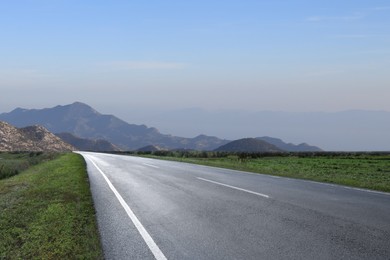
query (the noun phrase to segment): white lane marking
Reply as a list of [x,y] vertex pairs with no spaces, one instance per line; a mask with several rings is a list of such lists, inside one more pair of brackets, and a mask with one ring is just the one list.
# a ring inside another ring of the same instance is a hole
[[156,259],[159,260],[165,260],[167,259],[160,249],[154,241],[153,239],[141,223],[133,212],[113,185],[108,178],[104,173],[95,163],[88,155],[87,157],[96,168],[102,175],[117,198],[131,220],[144,240]]
[[237,187],[225,184],[210,180],[198,177],[196,178],[207,182],[208,182],[223,186],[238,190],[253,194],[267,198],[271,198],[268,195],[252,191]]
[[159,169],[159,167],[151,164],[145,163],[142,164],[144,165],[155,168]]
[[[282,177],[273,175],[269,175],[261,173],[257,173],[241,171],[237,170],[230,169],[217,167],[213,166],[209,166],[194,164],[190,164],[194,166],[199,166],[205,168],[215,168],[220,170],[224,170],[237,173],[242,173],[252,175],[256,175],[264,177],[269,177],[277,179],[289,180],[291,181],[306,182],[315,184],[320,185],[329,186],[337,188],[342,188],[356,191],[365,192],[378,195],[383,195],[390,196],[390,192],[385,192],[354,187],[347,186],[340,184],[335,184],[316,181],[300,179],[296,178],[288,177]],[[183,162],[177,162],[180,163],[185,163]],[[189,164],[191,163],[186,163]]]

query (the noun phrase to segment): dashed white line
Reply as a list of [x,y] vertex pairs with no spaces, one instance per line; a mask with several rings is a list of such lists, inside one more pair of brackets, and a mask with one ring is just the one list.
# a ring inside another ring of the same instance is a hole
[[[224,170],[232,172],[241,173],[252,175],[256,175],[264,177],[268,177],[277,179],[281,179],[293,181],[306,182],[315,184],[319,185],[332,186],[330,187],[342,188],[356,191],[365,192],[373,194],[390,196],[390,192],[385,192],[354,187],[351,187],[340,184],[335,184],[316,181],[306,180],[289,177],[283,177],[272,175],[270,175],[259,173],[248,172],[230,169],[217,167],[192,164],[191,165],[199,166],[205,168],[215,168],[220,170]],[[181,163],[183,162],[178,162]]]
[[148,166],[150,167],[159,169],[159,167],[151,164],[145,163],[143,163],[143,165]]
[[96,168],[101,174],[106,181],[110,188],[113,192],[117,198],[131,220],[144,240],[156,259],[159,260],[168,260],[154,241],[153,239],[141,223],[128,205],[104,173],[95,163],[88,155],[87,157],[90,161]]
[[212,183],[223,186],[238,190],[242,191],[256,195],[267,198],[271,198],[268,195],[252,191],[237,187],[229,185],[214,181],[198,177],[197,178],[197,179]]

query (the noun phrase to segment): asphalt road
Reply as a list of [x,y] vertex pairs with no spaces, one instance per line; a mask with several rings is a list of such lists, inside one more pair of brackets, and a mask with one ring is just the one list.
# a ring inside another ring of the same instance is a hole
[[355,189],[341,186],[221,169],[174,162],[134,157],[82,152],[86,159],[90,181],[103,247],[106,259],[360,259],[390,259],[390,194]]

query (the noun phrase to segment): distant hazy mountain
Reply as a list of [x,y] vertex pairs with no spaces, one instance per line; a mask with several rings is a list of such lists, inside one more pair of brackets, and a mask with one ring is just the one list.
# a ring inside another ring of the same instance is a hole
[[70,144],[79,150],[84,151],[97,151],[95,152],[104,151],[108,152],[111,151],[120,151],[120,149],[116,146],[105,140],[97,139],[99,140],[94,140],[83,138],[81,138],[69,133],[57,133],[55,135],[62,139],[66,143]]
[[283,151],[277,147],[276,146],[262,140],[261,140],[254,138],[243,138],[245,139],[241,139],[230,142],[214,150],[216,151],[231,152],[278,152]]
[[263,137],[258,137],[255,139],[266,141],[266,142],[274,145],[280,149],[285,151],[294,152],[318,151],[322,151],[320,148],[315,146],[311,146],[305,143],[300,143],[302,144],[297,145],[290,143],[286,143],[281,140],[281,139],[270,137],[265,136]]
[[89,106],[79,102],[69,105],[61,106],[57,106],[53,108],[37,109],[26,109],[18,108],[8,113],[0,114],[0,119],[19,127],[36,124],[43,125],[52,132],[57,133],[67,132],[83,138],[92,139],[102,139],[110,142],[124,150],[134,150],[149,145],[154,145],[173,149],[178,148],[204,150],[212,150],[229,141],[203,135],[198,136],[195,138],[185,138],[162,134],[155,128],[150,128],[144,125],[140,125],[130,124],[114,116],[101,114]]
[[153,145],[149,145],[138,149],[137,151],[140,152],[151,152],[162,151],[167,150],[163,148],[158,146]]
[[5,122],[0,121],[0,151],[71,151],[76,149],[70,145],[66,143],[43,127],[35,125],[22,128],[17,128]]
[[145,116],[129,114],[125,119],[129,120],[140,121],[146,124],[151,123],[161,131],[183,136],[192,136],[197,133],[202,132],[225,139],[233,140],[248,136],[268,136],[277,137],[289,142],[296,143],[306,142],[311,145],[315,145],[326,151],[390,151],[390,112],[382,111],[373,111],[355,110],[336,112],[293,112],[228,110],[210,111],[197,108],[178,110],[149,113]]

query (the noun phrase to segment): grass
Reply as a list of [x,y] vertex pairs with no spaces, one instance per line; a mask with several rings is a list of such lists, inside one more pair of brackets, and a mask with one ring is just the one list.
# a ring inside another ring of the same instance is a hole
[[85,163],[80,155],[69,153],[60,156],[53,160],[36,165],[17,175],[0,181],[0,259],[103,259],[95,217],[95,213],[90,192]]
[[384,154],[377,155],[373,154],[337,154],[302,156],[296,154],[287,156],[269,156],[258,158],[240,158],[240,156],[234,155],[212,158],[197,158],[189,156],[185,157],[160,156],[152,155],[142,155],[144,156],[161,159],[185,162],[210,166],[239,170],[265,174],[324,182],[332,183],[381,191],[390,192],[390,154]]
[[0,152],[0,180],[16,175],[34,165],[41,163],[41,162],[51,160],[55,158],[59,155],[58,153],[38,152]]

